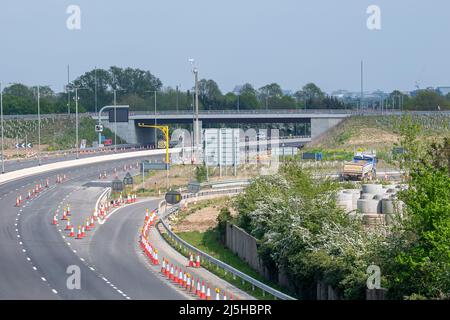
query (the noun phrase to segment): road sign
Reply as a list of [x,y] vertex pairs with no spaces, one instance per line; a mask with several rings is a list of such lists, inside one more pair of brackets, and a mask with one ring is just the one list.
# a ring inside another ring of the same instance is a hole
[[21,148],[32,148],[32,143],[26,143],[28,144],[22,143],[18,143],[14,146],[18,149]]
[[177,204],[181,201],[182,197],[180,192],[176,191],[170,191],[166,193],[165,198],[166,202],[171,205],[173,205]]
[[148,171],[151,170],[168,170],[170,166],[169,164],[163,163],[153,163],[147,162],[143,161],[145,162],[141,162],[141,168],[140,170]]
[[123,180],[123,184],[126,185],[133,185],[133,178],[129,172],[128,171]]
[[197,193],[199,192],[201,188],[201,184],[198,182],[189,182],[188,187],[188,192],[191,193]]
[[99,124],[95,125],[95,132],[103,132],[103,125]]
[[123,181],[122,181],[119,179],[114,179],[112,182],[112,190],[115,191],[123,191]]

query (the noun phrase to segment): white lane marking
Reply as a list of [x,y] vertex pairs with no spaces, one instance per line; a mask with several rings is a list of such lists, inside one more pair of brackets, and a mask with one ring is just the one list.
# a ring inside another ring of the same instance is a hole
[[33,268],[32,266],[33,270],[37,271],[37,269],[34,265]]
[[58,293],[57,290],[53,289],[52,288],[52,292],[56,294]]
[[31,260],[28,256],[27,259],[28,261],[32,261]]
[[41,277],[42,281],[46,282],[47,280],[43,277]]

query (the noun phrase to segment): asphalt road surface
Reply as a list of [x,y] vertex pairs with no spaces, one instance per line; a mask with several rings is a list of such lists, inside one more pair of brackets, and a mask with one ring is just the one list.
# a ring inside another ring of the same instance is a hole
[[[0,299],[157,299],[181,299],[186,298],[162,282],[156,275],[145,269],[137,250],[131,250],[139,227],[137,217],[131,216],[115,217],[91,233],[93,237],[69,245],[60,230],[65,226],[53,226],[51,223],[53,215],[69,197],[74,197],[73,201],[80,200],[92,211],[101,188],[85,187],[88,182],[98,179],[99,173],[107,170],[109,181],[113,175],[113,168],[121,168],[125,163],[136,164],[137,159],[126,160],[89,165],[23,178],[0,185]],[[49,187],[30,200],[25,200],[22,206],[14,207],[16,195],[21,194],[23,198],[36,183],[47,178],[52,182]],[[80,268],[81,289],[68,289],[67,282],[70,274],[66,272],[69,266],[76,266]],[[69,180],[61,184],[55,184],[56,174],[65,173]],[[88,252],[91,259],[85,259],[80,255],[84,252]],[[80,252],[75,249],[78,245]]]

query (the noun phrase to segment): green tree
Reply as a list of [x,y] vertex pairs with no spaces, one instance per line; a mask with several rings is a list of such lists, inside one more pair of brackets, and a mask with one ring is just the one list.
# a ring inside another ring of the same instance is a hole
[[222,100],[222,93],[219,88],[216,82],[213,80],[200,79],[199,84],[199,99],[204,109],[212,110],[221,108]]

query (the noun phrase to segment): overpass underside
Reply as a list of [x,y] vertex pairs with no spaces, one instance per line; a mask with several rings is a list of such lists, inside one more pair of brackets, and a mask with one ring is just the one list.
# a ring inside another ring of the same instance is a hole
[[[314,139],[339,123],[343,118],[319,118],[303,117],[299,118],[285,117],[269,118],[253,117],[250,115],[245,118],[200,118],[200,127],[204,129],[209,128],[239,128],[244,130],[253,129],[257,131],[260,129],[278,129],[280,137],[296,136],[307,137]],[[147,117],[143,118],[134,117],[134,119],[130,119],[128,123],[117,123],[117,135],[129,143],[148,145],[155,145],[155,132],[157,135],[158,140],[163,139],[161,131],[151,129],[138,127],[139,123],[151,125],[155,125],[155,119]],[[156,124],[169,126],[171,132],[176,129],[186,129],[192,132],[194,118],[188,118],[162,119],[156,119]],[[114,131],[115,125],[106,121],[102,121],[105,126]]]

